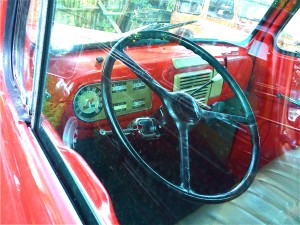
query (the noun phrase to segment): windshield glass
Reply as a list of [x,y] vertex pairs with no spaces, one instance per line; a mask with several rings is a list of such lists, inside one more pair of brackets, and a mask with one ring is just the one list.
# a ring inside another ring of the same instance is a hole
[[164,1],[152,0],[118,0],[112,1],[104,0],[100,1],[96,0],[68,0],[58,0],[56,6],[56,11],[52,39],[52,48],[57,49],[63,48],[68,49],[75,45],[113,41],[125,36],[129,33],[144,29],[164,29],[185,37],[190,38],[220,39],[230,41],[241,41],[248,37],[265,14],[272,2],[271,0],[258,1],[248,0],[171,0]]

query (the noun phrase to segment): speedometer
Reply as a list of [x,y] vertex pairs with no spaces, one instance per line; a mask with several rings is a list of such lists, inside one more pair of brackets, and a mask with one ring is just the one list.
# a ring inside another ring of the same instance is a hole
[[99,87],[95,85],[88,85],[83,87],[76,93],[73,103],[74,112],[75,110],[75,115],[80,119],[84,121],[89,122],[93,121],[96,116],[101,112],[102,108],[102,102],[101,91]]

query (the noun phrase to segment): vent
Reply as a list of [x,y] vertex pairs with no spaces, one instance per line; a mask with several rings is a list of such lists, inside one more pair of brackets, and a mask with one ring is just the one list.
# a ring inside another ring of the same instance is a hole
[[[195,90],[211,80],[212,78],[212,70],[208,69],[204,70],[198,71],[178,74],[174,76],[174,82],[173,91],[183,91],[190,94]],[[212,85],[209,85],[204,88],[197,92],[197,93],[193,94],[193,97],[199,101],[206,104],[207,102],[211,86]]]

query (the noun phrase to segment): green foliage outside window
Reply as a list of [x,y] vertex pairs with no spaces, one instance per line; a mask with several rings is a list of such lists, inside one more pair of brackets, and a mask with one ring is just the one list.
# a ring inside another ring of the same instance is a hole
[[[120,12],[120,15],[109,15],[110,18],[104,14],[98,3],[100,0],[57,0],[57,8],[55,21],[59,23],[74,26],[111,32],[116,32],[109,20],[113,20],[122,30],[124,32],[142,25],[154,22],[161,22],[164,13],[173,11],[177,0],[120,0],[116,1],[102,0],[102,2],[108,12]],[[127,18],[129,18],[136,23],[142,23],[139,25],[136,24],[132,27],[122,28],[122,20]],[[145,12],[149,12],[151,9],[155,15],[153,18],[144,18]],[[134,18],[130,17],[134,16]]]

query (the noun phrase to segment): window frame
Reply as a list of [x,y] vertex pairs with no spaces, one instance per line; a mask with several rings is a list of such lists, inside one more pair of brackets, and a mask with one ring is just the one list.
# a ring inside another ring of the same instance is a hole
[[[79,217],[83,223],[92,224],[103,224],[102,218],[100,218],[94,205],[91,201],[79,180],[62,154],[59,149],[54,143],[52,135],[47,128],[43,124],[43,118],[42,113],[45,89],[47,80],[45,75],[47,74],[49,54],[51,29],[56,0],[36,0],[40,2],[40,14],[38,24],[38,32],[35,52],[33,80],[32,101],[30,115],[22,109],[24,105],[16,104],[17,110],[20,111],[19,116],[25,113],[29,116],[26,121],[41,148],[48,159],[50,164],[55,172]],[[12,0],[8,2],[7,15],[14,15],[11,17],[7,17],[5,30],[10,30],[4,39],[5,43],[4,46],[11,46],[10,49],[4,49],[4,55],[10,55],[9,61],[5,62],[4,67],[8,75],[13,73],[13,46],[16,45],[21,48],[15,49],[24,53],[25,47],[25,40],[26,28],[16,32],[11,31],[17,29],[19,25],[24,23],[23,16],[20,21],[13,18],[16,13],[23,6],[25,11],[29,12],[30,4],[24,5],[26,3],[36,1],[34,0]],[[17,99],[20,94],[17,87],[10,87],[11,82],[7,82],[10,94]],[[15,95],[12,91],[18,92]],[[19,60],[24,60],[24,56]],[[28,21],[25,18],[25,23]]]
[[12,61],[13,75],[12,75],[15,82],[15,84],[18,88],[21,94],[21,99],[24,105],[25,104],[26,104],[28,100],[27,91],[25,84],[24,77],[25,54],[24,53],[25,49],[26,29],[26,19],[22,19],[25,17],[27,18],[29,7],[30,1],[28,0],[24,0],[21,2],[17,2],[17,11],[18,11],[16,19],[14,33],[13,37],[12,54]]

